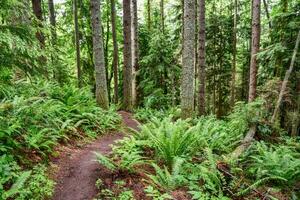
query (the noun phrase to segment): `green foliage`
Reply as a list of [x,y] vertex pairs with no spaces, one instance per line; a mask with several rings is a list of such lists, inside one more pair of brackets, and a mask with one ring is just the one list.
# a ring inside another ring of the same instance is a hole
[[172,169],[171,174],[166,166],[162,169],[157,165],[158,164],[152,163],[152,167],[155,169],[155,173],[157,174],[153,175],[149,174],[148,176],[150,179],[152,184],[156,185],[156,186],[165,190],[169,191],[178,187],[179,186],[181,186],[184,180],[184,177],[180,174],[182,169],[182,167],[184,160],[180,158],[177,158],[173,166],[172,165]]
[[25,171],[17,164],[32,166],[33,162],[31,156],[47,158],[52,151],[55,145],[62,141],[66,141],[72,138],[77,137],[81,138],[85,136],[95,137],[105,131],[117,128],[121,118],[113,110],[105,111],[97,107],[91,93],[86,89],[79,89],[71,85],[62,87],[50,82],[47,83],[43,82],[29,83],[21,81],[10,86],[6,84],[5,88],[10,92],[4,93],[3,97],[0,102],[0,170],[0,194],[3,198],[26,199],[44,199],[52,196],[53,182],[48,179],[45,173],[46,168],[41,165],[34,166],[32,171]]
[[95,153],[97,162],[104,166],[110,170],[114,171],[117,168],[115,164],[108,158],[100,153],[96,152]]
[[147,124],[142,127],[141,134],[149,141],[148,144],[149,146],[154,148],[157,156],[159,158],[164,162],[165,162],[169,169],[171,169],[175,162],[176,158],[180,157],[184,158],[188,156],[192,156],[198,149],[197,140],[198,142],[198,136],[191,131],[194,129],[189,129],[189,124],[187,121],[179,120],[173,123],[170,118],[166,118],[162,120],[157,119],[152,121],[152,123]]
[[163,200],[172,199],[172,195],[171,197],[168,193],[165,193],[161,194],[159,190],[156,189],[150,185],[146,187],[144,191],[145,191],[146,195],[146,196],[150,197],[154,200]]
[[49,198],[53,194],[54,186],[54,182],[48,178],[46,174],[45,175],[46,167],[42,165],[37,165],[30,171],[16,171],[14,175],[14,180],[10,180],[15,182],[14,183],[10,188],[10,189],[6,191],[2,191],[2,198],[5,199],[9,199],[13,198],[17,200],[24,200],[29,199],[36,200]]
[[[282,187],[292,187],[296,183],[300,181],[300,172],[299,168],[300,164],[300,156],[299,152],[296,152],[294,148],[284,145],[269,145],[262,142],[258,142],[253,149],[250,156],[251,160],[249,161],[249,165],[247,169],[249,173],[255,177],[255,180],[262,183],[271,180],[273,184],[275,183]],[[260,184],[254,183],[256,187]]]
[[[54,145],[58,143],[62,139],[66,140],[71,136],[82,137],[82,131],[91,136],[96,136],[96,133],[101,133],[106,130],[116,128],[120,118],[112,111],[104,111],[97,107],[90,93],[85,90],[80,90],[72,86],[59,87],[53,84],[42,84],[32,85],[26,84],[17,85],[16,94],[21,96],[14,96],[11,93],[11,98],[1,102],[0,107],[0,135],[2,147],[1,151],[6,152],[11,150],[18,151],[26,149],[31,150],[37,150],[39,153],[44,154],[51,151]],[[35,91],[34,88],[40,88]]]

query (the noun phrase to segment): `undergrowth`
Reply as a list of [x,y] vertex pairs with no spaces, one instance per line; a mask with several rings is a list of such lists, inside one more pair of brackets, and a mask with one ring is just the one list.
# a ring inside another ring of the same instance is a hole
[[25,81],[19,81],[21,82],[3,87],[1,92],[0,107],[0,199],[44,199],[51,196],[54,183],[49,179],[45,173],[46,169],[44,165],[35,165],[43,159],[46,165],[48,156],[53,152],[54,147],[61,142],[67,142],[71,139],[89,137],[94,138],[98,135],[110,130],[118,128],[120,119],[114,110],[105,111],[97,107],[93,97],[87,88],[79,89],[71,85],[62,86],[52,83],[39,82],[29,83]]
[[162,111],[152,111],[148,109],[140,109],[136,115],[146,123],[135,134],[120,141],[115,145],[113,153],[109,158],[98,154],[98,162],[112,170],[117,174],[119,170],[126,171],[131,174],[140,175],[145,187],[143,191],[154,199],[170,199],[174,191],[184,191],[188,199],[208,200],[213,199],[219,200],[236,199],[280,199],[284,197],[288,199],[296,199],[299,191],[300,174],[299,169],[299,141],[288,139],[278,136],[277,143],[272,143],[259,141],[253,144],[249,150],[238,160],[231,160],[230,155],[239,144],[253,123],[263,126],[269,131],[259,131],[258,135],[268,134],[275,131],[269,125],[264,123],[265,113],[261,112],[262,101],[257,101],[249,104],[237,103],[234,112],[224,119],[218,119],[213,116],[209,116],[193,119],[179,120],[170,112],[164,115]]

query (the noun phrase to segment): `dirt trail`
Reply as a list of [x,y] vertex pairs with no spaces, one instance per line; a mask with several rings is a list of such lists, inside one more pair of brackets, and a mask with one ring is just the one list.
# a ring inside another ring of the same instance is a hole
[[[120,132],[116,133],[110,134],[105,135],[92,143],[78,150],[70,151],[68,156],[63,156],[57,161],[59,168],[57,176],[57,183],[54,194],[52,200],[90,200],[94,198],[97,193],[97,189],[95,185],[96,180],[101,176],[102,171],[98,164],[95,160],[94,152],[99,152],[105,155],[111,152],[111,147],[109,146],[116,141],[123,138],[124,134]],[[133,119],[131,114],[123,111],[119,112],[122,117],[124,126],[126,126],[130,128],[137,129],[138,123]]]

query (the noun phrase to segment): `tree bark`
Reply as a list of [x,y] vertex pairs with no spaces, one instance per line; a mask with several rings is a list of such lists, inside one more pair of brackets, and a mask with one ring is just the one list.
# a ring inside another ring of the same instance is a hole
[[237,8],[238,4],[237,0],[234,0],[234,17],[233,34],[233,53],[232,51],[233,56],[232,61],[232,73],[231,78],[232,76],[231,85],[231,94],[230,101],[231,107],[233,107],[235,102],[235,89],[236,71],[236,63],[237,45]]
[[268,21],[269,29],[272,29],[272,24],[269,12],[268,8],[268,4],[267,4],[266,0],[263,0],[263,2],[266,14]]
[[124,61],[123,68],[123,109],[129,111],[133,110],[132,109],[132,61],[131,40],[131,0],[123,0],[123,35],[124,39],[123,58],[123,63]]
[[118,65],[119,61],[118,54],[119,54],[117,37],[116,24],[116,15],[115,0],[111,0],[111,18],[112,30],[113,48],[113,59],[112,63],[113,67],[114,87],[114,103],[117,104],[118,102]]
[[258,64],[257,57],[257,53],[259,52],[260,40],[260,0],[252,0],[252,37],[251,54],[250,71],[249,90],[249,94],[248,101],[250,102],[254,101],[256,97],[257,77]]
[[205,81],[206,77],[205,68],[205,36],[206,38],[205,31],[205,0],[199,0],[199,14],[198,19],[199,23],[198,34],[198,62],[199,84],[199,98],[199,115],[204,115],[205,113]]
[[73,0],[73,5],[74,19],[75,37],[76,55],[76,60],[77,72],[78,86],[79,88],[82,87],[82,80],[80,60],[80,49],[79,34],[78,17],[78,9],[77,0]]
[[55,46],[57,37],[56,30],[56,19],[54,5],[53,0],[48,0],[49,14],[50,21],[51,27],[52,43],[53,46],[54,44]]
[[91,0],[91,19],[92,23],[93,41],[93,50],[95,70],[96,92],[96,100],[98,105],[104,109],[108,109],[109,108],[109,104],[107,88],[107,79],[105,69],[104,51],[103,46],[103,39],[101,27],[100,8],[100,0]]
[[160,0],[160,10],[161,24],[161,29],[163,34],[165,31],[165,24],[164,20],[165,22],[164,9],[164,0]]
[[195,36],[195,4],[194,0],[184,0],[184,17],[183,40],[183,44],[182,63],[183,67],[182,68],[182,72],[181,95],[181,102],[182,118],[187,118],[192,117],[194,109],[194,80],[195,74],[194,63],[195,55],[194,57],[195,51],[194,52],[195,44],[195,40],[194,42]]
[[137,72],[139,68],[139,59],[138,40],[138,26],[137,7],[137,0],[132,0],[132,19],[131,23],[132,27],[132,67],[133,74],[132,72],[132,80],[133,78],[132,85],[132,100],[133,106],[136,106],[137,102],[137,96],[138,98],[137,89]]
[[151,0],[147,0],[147,19],[148,31],[152,30],[151,29],[151,23],[152,25],[151,20]]
[[[33,12],[36,17],[39,21],[38,23],[40,28],[44,27],[43,26],[42,24],[43,20],[43,16],[41,4],[41,0],[32,0],[32,4]],[[45,46],[45,38],[44,34],[40,31],[37,31],[36,33],[36,37],[39,41],[40,42],[40,46],[43,50]]]
[[300,30],[299,30],[293,53],[293,54],[289,69],[287,70],[283,81],[282,84],[279,96],[272,116],[271,121],[272,125],[274,123],[276,118],[279,111],[280,106],[285,93],[288,81],[291,74],[293,70],[294,65],[297,53],[299,47],[300,37]]

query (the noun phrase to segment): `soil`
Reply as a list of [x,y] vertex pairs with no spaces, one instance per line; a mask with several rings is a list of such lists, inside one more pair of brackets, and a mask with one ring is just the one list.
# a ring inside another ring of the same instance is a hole
[[[54,166],[57,166],[57,173],[55,172],[54,176],[57,183],[54,194],[52,200],[90,200],[94,198],[97,194],[98,190],[95,185],[96,181],[100,178],[102,178],[113,175],[109,173],[95,161],[95,152],[99,152],[105,155],[109,154],[111,151],[111,145],[124,137],[124,133],[120,132],[116,132],[114,133],[106,134],[93,142],[80,148],[76,147],[66,147],[58,159],[52,161]],[[133,129],[138,129],[139,123],[133,119],[131,114],[127,112],[121,111],[119,113],[122,117],[124,126]]]

